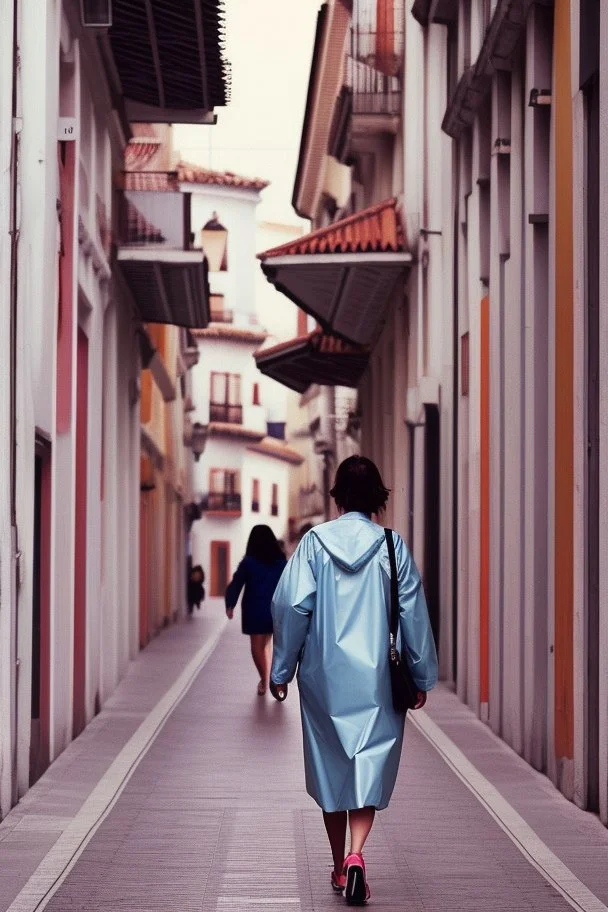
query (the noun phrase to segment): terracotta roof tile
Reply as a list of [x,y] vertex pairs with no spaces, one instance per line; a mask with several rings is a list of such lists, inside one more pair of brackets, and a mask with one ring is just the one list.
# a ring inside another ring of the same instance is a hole
[[[316,329],[307,335],[293,338],[275,345],[259,349],[254,354],[254,358],[270,356],[294,349],[300,349],[307,345],[313,350],[322,354],[368,354],[370,349],[366,346],[349,343],[331,334],[318,329]],[[205,330],[195,332],[206,332]]]
[[236,424],[225,422],[210,422],[208,426],[208,435],[211,437],[229,437],[239,439],[248,439],[258,441],[262,439],[264,434],[246,427],[240,424]]
[[126,171],[121,174],[118,179],[118,184],[123,190],[130,191],[175,192],[179,190],[177,177],[174,172],[157,171]]
[[218,172],[180,161],[174,171],[131,170],[127,163],[127,169],[118,178],[118,185],[125,190],[143,190],[159,192],[168,191],[178,191],[180,183],[193,183],[201,185],[230,187],[237,189],[260,191],[269,185],[267,181],[256,178],[249,178],[237,175],[231,172]]
[[274,257],[301,254],[346,253],[367,252],[402,252],[406,250],[405,236],[397,208],[397,200],[392,198],[353,214],[330,225],[312,232],[302,237],[258,254],[259,258],[263,260]]
[[225,339],[229,341],[241,342],[253,344],[260,344],[266,339],[267,333],[260,329],[250,328],[228,324],[215,324],[203,329],[191,329],[193,336],[200,339]]
[[229,171],[221,172],[199,166],[188,162],[180,161],[177,166],[177,174],[179,182],[231,187],[233,188],[259,191],[268,186],[269,182],[260,178],[250,178],[238,175]]
[[246,448],[251,451],[271,456],[294,465],[299,465],[304,462],[304,458],[299,452],[282,441],[272,437],[266,437],[257,443],[253,443]]

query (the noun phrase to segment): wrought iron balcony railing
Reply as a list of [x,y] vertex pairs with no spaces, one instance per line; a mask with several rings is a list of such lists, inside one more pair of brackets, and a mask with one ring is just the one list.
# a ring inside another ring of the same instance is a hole
[[233,404],[210,402],[210,422],[222,422],[234,424],[242,424],[243,418],[243,408],[241,404],[237,405]]
[[211,492],[207,495],[206,504],[207,511],[222,512],[241,512],[241,493]]
[[[138,190],[128,189],[121,198],[119,213],[119,226],[120,242],[124,245],[141,247],[148,246],[169,250],[189,251],[194,249],[194,237],[190,229],[191,200],[190,195],[170,190],[156,190],[146,189]],[[155,175],[144,175],[149,178]]]
[[399,4],[395,3],[391,29],[382,29],[369,27],[360,22],[354,21],[351,27],[350,38],[350,46],[346,62],[346,84],[352,93],[352,114],[369,114],[398,115],[401,110],[402,84],[402,72],[404,49],[403,15]]

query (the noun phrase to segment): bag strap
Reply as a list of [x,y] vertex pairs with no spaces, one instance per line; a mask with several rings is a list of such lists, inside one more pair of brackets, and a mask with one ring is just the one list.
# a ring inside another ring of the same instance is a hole
[[393,639],[393,646],[396,641],[399,619],[398,582],[397,575],[396,558],[393,537],[393,533],[391,529],[386,528],[384,529],[391,571],[390,578],[391,600],[390,625],[390,633]]

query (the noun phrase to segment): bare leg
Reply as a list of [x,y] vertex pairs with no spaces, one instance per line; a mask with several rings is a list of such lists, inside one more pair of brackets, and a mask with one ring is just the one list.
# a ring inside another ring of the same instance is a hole
[[375,814],[375,807],[366,807],[361,809],[349,810],[349,817],[351,843],[350,852],[360,854],[373,825]]
[[252,658],[261,680],[264,680],[265,671],[264,652],[263,641],[263,636],[258,634],[252,634],[250,637]]
[[323,812],[323,817],[332,852],[334,864],[334,871],[337,876],[341,875],[345,852],[345,845],[347,821],[347,812],[343,811],[338,811],[331,813]]
[[260,680],[265,688],[268,686],[271,656],[270,648],[272,637],[270,634],[254,634],[250,636],[251,642],[251,651],[253,660],[260,676]]

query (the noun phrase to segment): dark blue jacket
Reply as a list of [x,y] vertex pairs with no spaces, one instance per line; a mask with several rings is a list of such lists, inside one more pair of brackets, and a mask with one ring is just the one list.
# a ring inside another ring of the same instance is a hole
[[226,608],[231,610],[235,607],[244,586],[244,593],[241,607],[242,617],[242,630],[244,634],[271,634],[273,629],[271,611],[271,603],[274,592],[286,564],[286,559],[279,559],[269,566],[252,557],[246,556],[239,565],[225,593]]

